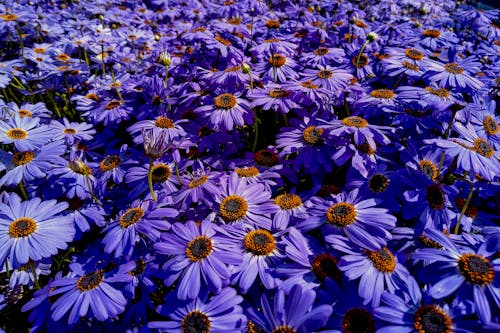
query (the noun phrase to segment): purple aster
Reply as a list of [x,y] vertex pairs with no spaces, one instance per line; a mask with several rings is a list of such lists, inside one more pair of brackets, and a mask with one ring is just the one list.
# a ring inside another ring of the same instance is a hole
[[388,333],[399,332],[403,333],[420,332],[444,332],[473,333],[477,327],[478,323],[460,320],[462,316],[460,307],[456,304],[452,308],[447,304],[438,304],[422,299],[422,296],[417,287],[416,293],[409,302],[396,295],[384,293],[381,298],[383,306],[377,307],[374,312],[376,318],[388,324],[377,330],[377,333]]
[[69,204],[67,217],[71,218],[73,223],[77,229],[77,234],[74,239],[80,239],[81,233],[91,231],[91,225],[95,224],[99,227],[104,227],[106,223],[106,219],[105,217],[106,213],[102,207],[88,200],[81,200],[76,197],[70,199],[66,198]]
[[51,117],[52,112],[47,109],[46,105],[42,102],[35,103],[37,104],[24,103],[19,107],[14,103],[9,103],[9,109],[14,112],[18,114],[22,119],[23,117],[34,118],[47,119]]
[[324,46],[320,46],[312,52],[304,53],[301,58],[305,63],[313,67],[322,66],[326,66],[334,62],[340,64],[344,61],[345,53],[344,49]]
[[200,113],[205,116],[209,116],[211,124],[216,128],[222,128],[230,131],[236,127],[241,127],[245,125],[251,125],[253,122],[253,114],[250,110],[249,104],[245,99],[240,98],[241,94],[222,93],[215,97],[212,104],[204,105],[197,108],[193,111]]
[[455,103],[457,100],[453,91],[439,86],[435,83],[431,82],[428,86],[424,87],[402,86],[397,88],[395,91],[398,95],[398,99],[404,102],[418,102],[425,103],[439,111],[443,111]]
[[420,48],[409,47],[405,49],[399,48],[388,48],[383,51],[389,57],[384,57],[382,60],[383,65],[389,76],[398,76],[404,74],[413,78],[419,78],[426,70],[429,66],[430,62],[427,58],[427,52]]
[[220,194],[219,183],[220,172],[211,171],[207,168],[200,168],[189,175],[183,175],[181,178],[184,185],[176,194],[174,200],[175,204],[180,204],[181,209],[187,209],[193,204],[203,204],[210,208],[214,205],[215,197]]
[[151,129],[159,134],[164,132],[164,138],[167,142],[171,142],[175,139],[185,136],[187,134],[184,130],[180,125],[188,120],[177,120],[175,121],[165,116],[159,116],[152,120],[143,120],[135,123],[127,129],[127,130],[133,138],[134,143],[139,144],[143,143],[143,130],[147,129]]
[[457,138],[453,137],[448,139],[435,139],[423,140],[428,144],[434,144],[444,149],[445,154],[449,156],[458,158],[458,168],[469,173],[470,179],[474,179],[476,174],[488,180],[491,180],[500,174],[500,165],[497,160],[500,160],[500,152],[496,150],[494,145],[492,145],[484,138],[478,136],[472,124],[465,126],[460,123],[455,123],[454,127],[461,136]]
[[[35,262],[30,259],[27,263],[20,266],[14,270],[10,272],[9,283],[9,287],[13,288],[20,285],[25,285],[31,288],[35,286],[35,276],[38,280],[39,277],[44,275],[48,277],[51,273],[52,262],[51,258],[48,258]],[[12,267],[12,264],[9,263],[8,267]]]
[[172,292],[166,297],[164,305],[158,306],[158,312],[170,319],[167,321],[156,321],[148,323],[148,327],[161,331],[166,330],[173,333],[190,332],[210,332],[217,333],[241,331],[246,323],[246,318],[243,314],[240,304],[244,299],[233,289],[228,287],[223,289],[217,294],[210,297],[206,295],[201,296],[189,301],[179,301]]
[[93,123],[101,123],[105,126],[112,124],[117,124],[121,121],[128,119],[129,115],[132,111],[132,107],[127,104],[127,101],[123,101],[115,99],[107,99],[102,101],[94,108],[90,109],[86,112],[82,113],[82,116],[88,117]]
[[338,283],[341,283],[342,274],[337,265],[338,259],[330,253],[326,252],[322,246],[312,237],[307,237],[295,228],[289,228],[287,235],[283,236],[283,243],[285,247],[285,251],[288,261],[276,267],[276,274],[286,280],[279,286],[287,292],[296,284],[302,285],[304,289],[311,288],[316,288],[326,281],[330,279]]
[[273,110],[278,111],[282,113],[288,113],[292,109],[299,108],[299,105],[293,101],[293,92],[279,85],[275,84],[268,84],[266,88],[260,89],[255,89],[253,93],[248,95],[249,98],[253,100],[251,104],[252,107],[262,107],[263,110]]
[[63,118],[63,124],[55,120],[51,122],[49,126],[54,129],[53,134],[53,140],[60,140],[64,139],[67,145],[70,146],[77,142],[82,141],[88,141],[92,140],[93,136],[96,132],[92,124],[82,123],[70,122],[65,118]]
[[262,57],[269,57],[273,54],[282,54],[290,56],[294,55],[296,51],[297,45],[294,43],[278,38],[272,38],[268,39],[264,39],[261,43],[259,43],[251,49],[253,53]]
[[7,168],[7,172],[0,180],[0,185],[5,185],[14,186],[23,181],[30,182],[36,179],[42,178],[46,176],[47,170],[50,170],[53,166],[64,162],[64,160],[61,156],[65,153],[66,147],[61,141],[54,141],[43,146],[38,150],[29,150],[17,152],[7,156],[10,160],[5,162]]
[[273,53],[267,58],[263,58],[255,67],[256,72],[264,73],[263,78],[265,82],[271,81],[275,83],[282,83],[291,79],[297,79],[299,75],[295,69],[297,67],[297,63],[290,57],[284,54],[278,53]]
[[479,137],[486,138],[490,142],[496,144],[500,144],[500,136],[499,132],[500,116],[495,113],[497,103],[493,100],[487,102],[484,106],[482,105],[474,107],[468,115],[467,113],[464,118],[469,120],[475,131]]
[[128,209],[121,211],[118,215],[116,222],[110,224],[102,231],[105,235],[102,240],[105,253],[113,253],[116,258],[123,255],[127,257],[130,256],[136,244],[141,241],[145,242],[144,237],[154,241],[158,240],[161,231],[169,230],[171,225],[166,218],[173,218],[178,215],[178,211],[172,208],[166,207],[171,204],[160,197],[157,204],[150,200],[133,202]]
[[206,288],[215,293],[221,292],[222,288],[228,285],[232,273],[227,265],[238,265],[241,261],[241,252],[237,243],[221,234],[218,227],[207,219],[200,224],[190,221],[183,223],[174,223],[169,233],[164,233],[159,241],[154,246],[155,251],[160,254],[164,254],[169,256],[162,268],[166,276],[164,284],[171,287],[176,282],[177,296],[180,300],[195,299]]
[[251,307],[247,309],[249,320],[249,329],[253,332],[259,332],[262,330],[266,332],[311,332],[323,327],[332,313],[332,307],[328,304],[323,304],[319,305],[315,304],[316,293],[311,289],[305,289],[300,285],[294,285],[286,296],[284,289],[278,289],[274,295],[274,301],[270,302],[268,298],[263,294],[260,299],[260,311],[255,310],[258,307]]
[[259,227],[270,228],[271,224],[270,214],[276,211],[276,208],[271,200],[271,192],[267,190],[263,184],[259,183],[252,183],[248,184],[245,180],[240,178],[235,171],[228,176],[221,179],[220,189],[220,193],[216,198],[218,209],[218,214],[221,222],[226,223],[245,222]]
[[6,121],[0,120],[0,143],[7,144],[14,143],[14,145],[19,151],[33,150],[40,147],[51,139],[54,134],[52,129],[48,126],[39,124],[40,118],[20,117],[18,114],[13,117],[11,117]]
[[333,147],[325,142],[323,135],[324,129],[317,126],[319,122],[312,120],[317,117],[313,114],[312,119],[308,117],[304,117],[302,123],[293,118],[290,123],[293,127],[283,128],[281,133],[276,136],[276,147],[280,152],[279,156],[282,158],[294,156],[292,160],[296,170],[302,170],[306,173],[314,175],[323,175],[332,171],[333,165],[331,158],[334,152]]
[[458,290],[457,298],[473,300],[475,312],[483,323],[490,323],[492,314],[497,314],[500,306],[500,260],[496,255],[500,249],[499,235],[495,234],[491,236],[476,249],[464,246],[457,246],[452,240],[436,230],[430,229],[425,231],[426,236],[432,240],[442,245],[441,249],[424,248],[416,250],[413,256],[413,260],[430,260],[431,264],[425,267],[425,279],[431,283],[430,294],[433,298],[441,299],[450,295]]
[[347,194],[341,193],[337,195],[333,195],[325,200],[315,197],[311,198],[307,205],[318,224],[326,223],[325,231],[329,233],[335,233],[340,232],[344,234],[354,243],[358,246],[372,250],[377,250],[386,245],[387,241],[391,239],[390,229],[394,228],[396,223],[396,217],[388,213],[388,209],[375,207],[379,202],[371,197],[368,199],[363,199],[363,193],[360,194],[357,188]]
[[436,61],[430,62],[428,72],[424,75],[429,81],[437,83],[440,87],[452,88],[456,87],[473,91],[478,90],[483,86],[483,83],[479,80],[471,75],[470,73],[475,73],[476,66],[468,60],[462,61],[457,60],[457,62],[451,62],[443,63]]
[[453,44],[456,44],[460,41],[452,31],[436,29],[435,27],[430,29],[424,29],[418,33],[418,35],[408,41],[411,43],[418,42],[423,46],[432,50],[436,50],[442,47],[449,47]]
[[278,230],[282,230],[286,229],[289,225],[292,220],[292,225],[297,224],[299,220],[308,217],[305,206],[304,206],[301,198],[299,195],[292,193],[284,193],[279,195],[274,199],[274,203],[278,208],[273,217],[272,227]]
[[77,197],[81,199],[84,199],[92,197],[93,189],[95,181],[92,170],[86,162],[78,158],[68,161],[64,160],[50,171],[50,175],[55,175],[59,177],[57,182],[61,184],[66,188],[65,193],[67,198],[72,198]]
[[68,207],[68,203],[59,203],[55,200],[49,200],[43,201],[39,198],[35,198],[30,200],[21,202],[21,199],[15,194],[10,194],[8,204],[0,203],[0,248],[0,262],[1,266],[8,257],[14,269],[26,263],[30,260],[37,261],[57,254],[59,249],[67,249],[67,243],[72,241],[75,234],[75,230],[71,220],[67,217],[59,214]]
[[386,246],[374,251],[363,248],[359,248],[345,237],[338,235],[329,235],[324,238],[333,248],[345,254],[341,258],[338,264],[339,269],[344,272],[345,276],[350,280],[360,279],[358,289],[358,293],[364,300],[364,305],[371,303],[374,307],[380,304],[381,296],[385,290],[393,294],[398,290],[405,292],[414,287],[413,279],[404,265],[400,264],[397,259],[397,255],[390,251]]
[[[167,163],[160,159],[153,162],[152,169],[152,181],[154,189],[169,194],[176,192],[179,183],[175,173],[175,167],[174,163]],[[131,188],[129,195],[129,198],[135,199],[148,191],[148,176],[149,164],[146,163],[141,166],[135,167],[131,167],[127,172],[125,176],[125,180]]]
[[81,317],[91,318],[95,317],[99,321],[104,321],[110,318],[113,318],[124,311],[127,301],[120,290],[112,284],[119,282],[124,282],[131,279],[131,275],[127,274],[107,274],[104,270],[100,269],[93,271],[87,271],[80,264],[74,263],[69,265],[71,271],[69,275],[55,280],[49,284],[50,290],[49,297],[59,295],[56,301],[51,305],[52,319],[56,321],[60,320],[69,312],[67,321],[70,325],[75,324],[79,321]]
[[325,66],[320,65],[315,69],[306,69],[302,71],[303,80],[304,79],[308,80],[322,88],[325,88],[338,97],[343,93],[350,84],[353,77],[349,72],[343,69],[335,68],[327,65]]

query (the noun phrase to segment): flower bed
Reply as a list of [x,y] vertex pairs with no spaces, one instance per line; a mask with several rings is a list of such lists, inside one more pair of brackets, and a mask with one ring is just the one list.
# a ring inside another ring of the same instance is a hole
[[498,332],[500,328],[500,208],[500,140],[497,101],[500,95],[500,10],[478,10],[468,5],[432,0],[330,1],[125,1],[18,1],[0,4],[0,329],[9,332],[258,332],[281,333],[318,332]]

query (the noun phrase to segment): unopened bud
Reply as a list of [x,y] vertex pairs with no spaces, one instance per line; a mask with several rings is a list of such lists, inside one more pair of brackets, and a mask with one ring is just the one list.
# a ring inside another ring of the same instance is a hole
[[159,62],[166,67],[170,66],[171,62],[171,57],[168,51],[162,51],[159,56],[158,59]]
[[370,43],[374,41],[378,38],[378,34],[374,32],[371,32],[367,34],[366,39]]
[[243,62],[241,65],[242,72],[245,74],[249,74],[251,70],[251,68],[247,63]]

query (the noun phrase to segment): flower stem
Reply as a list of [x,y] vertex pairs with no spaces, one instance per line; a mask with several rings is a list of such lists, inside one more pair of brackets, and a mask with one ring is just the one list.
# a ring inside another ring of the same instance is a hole
[[151,156],[149,160],[148,178],[148,182],[150,193],[154,202],[156,202],[156,197],[154,192],[152,179],[153,173],[153,168],[152,170],[153,164],[153,159]]
[[28,198],[27,194],[24,187],[22,180],[19,184],[19,188],[22,196],[24,200],[27,200]]
[[472,198],[473,192],[473,184],[474,183],[470,182],[470,188],[468,196],[463,206],[459,217],[455,226],[454,233],[457,234],[458,234],[460,223],[469,205]]
[[31,260],[30,261],[30,266],[33,274],[35,289],[40,289],[40,287],[39,283],[38,278],[35,267],[35,262]]
[[113,69],[111,69],[111,73],[113,84],[113,85],[115,88],[115,90],[121,102],[124,102],[124,100],[122,96],[116,83],[115,77]]
[[363,53],[366,47],[369,43],[368,39],[362,46],[359,53],[358,54],[356,60],[355,73],[356,71],[356,78],[358,77],[358,73],[359,63],[361,56]]
[[92,198],[98,205],[102,207],[102,203],[100,201],[95,195],[93,189],[91,185],[90,178],[88,174],[85,174],[85,176],[88,188]]

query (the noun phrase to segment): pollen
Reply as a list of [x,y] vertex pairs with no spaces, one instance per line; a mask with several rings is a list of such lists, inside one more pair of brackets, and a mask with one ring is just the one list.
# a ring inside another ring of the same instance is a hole
[[317,145],[322,143],[323,141],[322,135],[324,130],[315,126],[310,126],[303,130],[303,138],[304,142],[310,145]]
[[327,222],[334,225],[338,227],[345,227],[350,225],[355,222],[357,215],[356,209],[352,204],[344,202],[340,202],[332,205],[329,207],[326,213]]
[[484,128],[485,132],[489,135],[495,135],[499,133],[499,128],[498,124],[494,118],[488,115],[484,118],[483,123]]
[[6,14],[4,14],[0,15],[0,19],[1,18],[5,21],[14,21],[18,19],[19,17],[19,16],[14,14],[8,13]]
[[359,128],[363,128],[367,126],[368,126],[368,122],[364,119],[360,117],[356,116],[349,116],[351,117],[347,117],[342,120],[342,124],[346,126]]
[[318,47],[315,51],[314,49],[314,54],[318,56],[322,56],[325,55],[329,53],[329,49],[326,47]]
[[268,256],[274,251],[276,247],[275,243],[275,239],[269,231],[259,229],[261,230],[254,230],[247,233],[244,239],[244,245],[246,250],[256,255],[263,256]]
[[136,224],[144,215],[144,210],[140,207],[135,207],[129,209],[121,215],[118,222],[121,227],[123,228],[127,228],[132,225]]
[[199,187],[204,184],[208,181],[208,176],[204,175],[200,177],[192,180],[189,184],[189,188],[194,188]]
[[393,91],[388,89],[374,89],[370,94],[371,97],[383,99],[390,99],[394,98],[394,94],[395,95]]
[[63,133],[70,135],[73,135],[77,133],[77,130],[73,128],[65,128],[63,131]]
[[13,154],[12,161],[15,166],[19,166],[28,164],[29,163],[34,159],[35,155],[32,151],[24,151],[22,152],[17,152]]
[[403,61],[402,65],[407,69],[408,69],[415,72],[419,72],[420,70],[420,68],[416,65],[406,61]]
[[456,63],[448,63],[444,65],[444,69],[448,72],[452,74],[458,75],[464,73],[464,69],[461,67]]
[[77,280],[77,288],[82,292],[89,291],[96,288],[102,283],[104,276],[103,272],[101,270],[97,270],[97,271],[90,273],[84,275]]
[[318,89],[319,87],[319,85],[316,85],[311,82],[313,81],[308,80],[307,81],[301,82],[300,85],[305,88],[310,89]]
[[286,193],[277,196],[274,201],[276,205],[278,205],[281,209],[286,210],[291,210],[296,208],[302,205],[302,201],[300,197],[298,195],[291,193]]
[[31,218],[27,217],[22,217],[17,219],[16,219],[10,223],[8,233],[11,238],[15,238],[26,237],[34,233],[37,229],[37,224],[35,220]]
[[65,62],[69,61],[70,57],[69,55],[63,53],[56,55],[56,60],[60,61]]
[[366,251],[367,256],[377,270],[383,273],[391,273],[395,270],[396,266],[396,262],[394,257],[392,253],[386,248],[388,247],[384,247],[376,251]]
[[120,157],[117,155],[109,155],[111,156],[107,156],[100,162],[99,166],[100,170],[104,172],[112,170],[116,168],[120,165],[121,161]]
[[429,238],[422,234],[418,236],[418,241],[426,247],[429,248],[441,249],[443,248],[442,245],[435,241]]
[[354,56],[351,61],[353,65],[359,68],[365,67],[369,63],[369,59],[365,54],[361,54],[363,55],[359,56],[359,63],[358,60],[358,55]]
[[431,94],[442,98],[448,98],[450,94],[449,90],[442,88],[435,89],[431,87],[426,87],[425,90]]
[[361,332],[366,333],[375,333],[375,321],[373,316],[370,312],[363,308],[350,308],[345,314],[342,320],[342,333],[359,333]]
[[97,102],[99,101],[99,97],[95,94],[94,93],[90,93],[86,95],[85,98],[90,99]]
[[428,177],[433,180],[436,180],[438,176],[438,171],[436,166],[432,161],[426,160],[424,159],[419,162],[419,165],[423,173]]
[[317,74],[318,78],[323,79],[328,79],[332,77],[333,75],[333,71],[329,70],[319,70]]
[[23,130],[25,129],[17,128],[12,128],[7,131],[6,134],[10,139],[16,140],[20,140],[25,139],[28,135],[27,131]]
[[244,168],[239,168],[235,169],[236,174],[241,178],[249,178],[258,176],[260,173],[260,171],[255,167],[248,167]]
[[390,181],[385,175],[381,174],[375,174],[369,179],[368,183],[370,191],[377,193],[381,193],[385,191],[389,185]]
[[220,205],[220,215],[225,221],[232,222],[236,221],[242,218],[246,215],[248,209],[248,205],[246,201],[243,197],[236,195],[230,195],[223,199]]
[[278,29],[280,26],[280,22],[278,20],[274,20],[268,19],[270,20],[266,20],[265,25],[270,29]]
[[423,36],[426,37],[435,38],[439,38],[441,34],[442,33],[438,30],[434,29],[425,29],[422,33]]
[[284,55],[280,54],[273,54],[269,59],[269,64],[273,67],[281,67],[285,65],[286,63],[286,58]]
[[289,96],[290,95],[290,91],[279,88],[272,88],[274,89],[270,89],[269,94],[270,97],[273,98],[285,98]]
[[274,329],[273,329],[272,333],[296,333],[296,330],[290,327],[285,325],[282,325],[278,327]]
[[477,152],[479,154],[485,157],[490,158],[494,155],[494,150],[490,144],[485,140],[481,138],[476,138],[473,143],[473,150]]
[[206,333],[210,333],[211,329],[211,322],[207,315],[200,311],[195,310],[188,313],[183,319],[181,324],[182,332],[185,333],[189,332]]
[[422,333],[430,332],[443,333],[452,333],[452,321],[450,317],[439,307],[434,305],[421,305],[415,313],[414,318],[414,327],[417,332]]
[[201,261],[209,256],[213,249],[212,241],[208,237],[204,236],[199,236],[189,242],[186,248],[185,252],[188,258],[193,262]]
[[154,124],[156,127],[166,129],[175,127],[173,120],[164,116],[161,116],[157,118],[156,119],[154,123]]
[[219,36],[215,36],[217,37],[214,37],[218,42],[226,46],[230,46],[232,45],[231,42],[226,39],[223,38]]
[[163,163],[155,164],[152,168],[152,179],[154,183],[162,183],[168,180],[171,175],[171,171],[169,166]]
[[25,109],[20,109],[18,112],[20,117],[23,118],[26,116],[26,117],[30,118],[32,117],[32,113],[29,110]]
[[117,107],[121,106],[121,102],[118,100],[112,100],[105,105],[105,109],[109,110],[119,108]]
[[337,266],[338,260],[330,254],[323,253],[316,256],[313,260],[311,266],[312,271],[319,280],[323,281],[327,278],[335,279],[335,281],[340,281],[341,277],[341,272]]
[[424,55],[422,52],[416,49],[412,48],[409,48],[405,50],[405,55],[410,59],[418,61],[423,59]]
[[439,210],[444,208],[445,204],[445,196],[444,192],[441,187],[437,184],[433,184],[427,187],[426,196],[426,200],[427,200],[430,207],[435,210]]
[[219,95],[215,98],[214,103],[217,109],[229,110],[235,107],[237,103],[236,97],[233,94],[227,93]]
[[458,267],[461,274],[463,275],[467,282],[474,283],[472,284],[486,285],[490,284],[494,280],[495,272],[492,265],[488,259],[476,254],[463,254],[458,261]]

